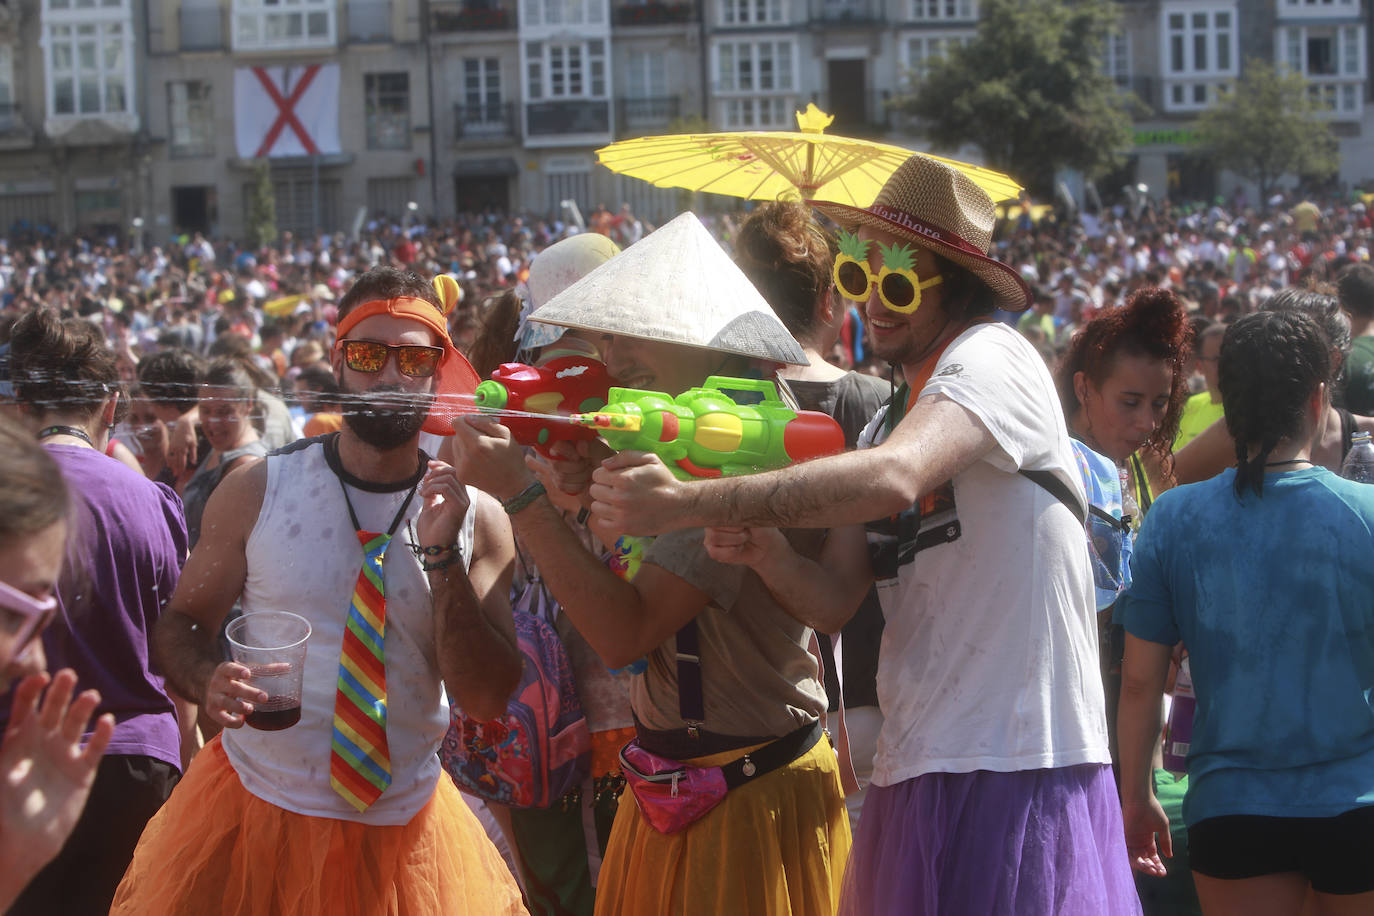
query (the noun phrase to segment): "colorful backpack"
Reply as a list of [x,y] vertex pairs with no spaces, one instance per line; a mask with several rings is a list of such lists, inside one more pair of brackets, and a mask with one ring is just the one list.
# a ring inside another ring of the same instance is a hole
[[480,722],[453,706],[450,725],[439,750],[441,761],[460,789],[487,800],[518,808],[546,808],[586,780],[590,769],[591,735],[576,691],[568,655],[551,623],[558,606],[535,577],[512,602],[517,641],[522,660],[522,677],[502,719]]

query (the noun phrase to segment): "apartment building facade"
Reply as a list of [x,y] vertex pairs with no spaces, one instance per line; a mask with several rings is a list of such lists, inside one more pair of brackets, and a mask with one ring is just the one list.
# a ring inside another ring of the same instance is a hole
[[[362,217],[451,216],[491,209],[565,217],[627,202],[642,216],[659,222],[688,202],[682,194],[611,174],[595,163],[595,149],[616,139],[683,129],[791,129],[793,112],[813,100],[837,117],[830,131],[925,148],[920,126],[890,107],[947,50],[975,36],[980,0],[166,0],[21,0],[0,4],[0,230],[142,234],[151,242],[188,232],[240,237],[258,161],[269,162],[280,228],[299,233],[347,230]],[[1145,183],[1153,194],[1197,199],[1230,192],[1236,183],[1197,155],[1194,118],[1257,57],[1304,73],[1341,143],[1343,182],[1374,179],[1374,107],[1369,76],[1370,0],[1120,0],[1121,26],[1107,45],[1102,67],[1138,104],[1124,168],[1100,184]]]
[[146,205],[150,168],[150,148],[146,134],[140,54],[145,42],[142,27],[143,0],[33,0],[0,5],[0,228],[13,231],[121,233],[131,217]]

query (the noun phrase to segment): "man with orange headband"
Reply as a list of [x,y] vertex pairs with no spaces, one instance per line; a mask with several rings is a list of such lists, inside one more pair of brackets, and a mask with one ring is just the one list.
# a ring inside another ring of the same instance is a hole
[[[346,404],[343,430],[294,444],[226,477],[206,507],[202,536],[154,636],[154,650],[170,681],[225,729],[197,755],[179,790],[145,830],[111,912],[277,914],[524,913],[519,893],[502,860],[439,766],[436,751],[450,721],[443,690],[474,717],[501,715],[520,674],[508,597],[514,549],[506,516],[492,498],[463,486],[450,466],[432,459],[416,446],[439,397],[473,391],[476,374],[450,342],[437,290],[415,274],[379,268],[362,276],[339,303],[340,321],[332,361]],[[271,730],[252,714],[270,698],[248,666],[221,660],[214,637],[229,607],[241,596],[245,614],[287,610],[309,621],[298,722]]]

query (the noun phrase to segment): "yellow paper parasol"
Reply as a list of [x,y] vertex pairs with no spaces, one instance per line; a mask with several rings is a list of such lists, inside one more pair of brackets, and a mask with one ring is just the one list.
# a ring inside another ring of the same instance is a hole
[[[598,150],[599,162],[612,172],[638,178],[659,187],[673,187],[750,199],[773,200],[790,194],[860,207],[869,206],[892,173],[916,152],[900,147],[861,139],[824,135],[823,131],[834,119],[811,104],[796,114],[799,132],[728,132],[653,136],[620,141]],[[999,172],[937,156],[920,153],[965,173],[996,201],[1015,199],[1022,189],[1012,178]]]

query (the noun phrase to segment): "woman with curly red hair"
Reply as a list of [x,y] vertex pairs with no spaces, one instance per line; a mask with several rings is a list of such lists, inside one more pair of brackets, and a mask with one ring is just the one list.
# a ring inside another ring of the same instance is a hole
[[1170,485],[1171,446],[1188,393],[1186,364],[1191,354],[1192,330],[1185,310],[1172,292],[1162,288],[1145,288],[1135,293],[1123,308],[1105,311],[1075,334],[1056,372],[1056,383],[1071,435],[1129,472],[1131,489],[1141,512],[1147,511],[1157,485]]
[[[1123,307],[1102,312],[1075,335],[1054,376],[1092,512],[1089,521],[1089,544],[1095,576],[1103,685],[1106,698],[1109,741],[1113,762],[1118,761],[1116,713],[1120,695],[1124,632],[1112,619],[1117,596],[1130,585],[1130,558],[1133,535],[1158,490],[1173,486],[1172,448],[1187,395],[1187,363],[1191,357],[1193,331],[1184,308],[1170,290],[1150,287],[1136,292]],[[1164,907],[1157,911],[1196,911],[1186,868],[1172,869],[1166,883],[1140,888],[1143,901]],[[1177,850],[1182,859],[1186,844],[1181,837]]]

